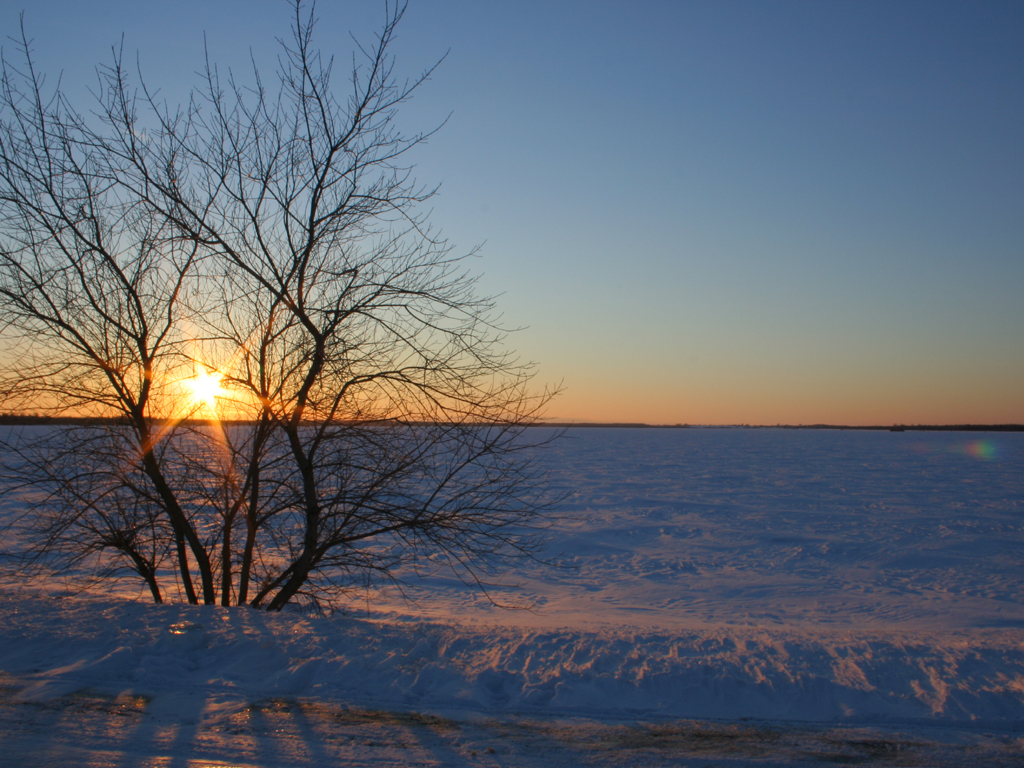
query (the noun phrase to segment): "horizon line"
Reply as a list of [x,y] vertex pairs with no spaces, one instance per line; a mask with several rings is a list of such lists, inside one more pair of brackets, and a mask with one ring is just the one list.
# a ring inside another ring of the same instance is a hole
[[[819,423],[807,424],[752,424],[746,423],[724,424],[710,424],[668,423],[656,424],[641,422],[604,422],[582,421],[562,420],[540,421],[519,424],[523,427],[567,429],[579,428],[690,429],[787,429],[791,430],[822,429],[901,432],[906,431],[965,431],[988,432],[1024,432],[1024,424],[1018,423],[978,424],[974,423],[948,424],[897,424],[856,425]],[[76,423],[80,424],[124,421],[124,416],[64,416],[37,414],[0,413],[0,425],[23,425],[55,423]],[[401,422],[410,426],[443,423],[439,422]],[[186,419],[182,422],[197,423],[208,423],[210,419]],[[223,419],[221,423],[245,423],[250,420]],[[493,426],[498,425],[480,421],[479,426]],[[463,423],[464,426],[474,426],[478,424]]]
[[950,424],[911,424],[901,423],[891,424],[859,425],[821,423],[805,424],[753,424],[745,423],[723,424],[691,424],[687,423],[655,424],[640,422],[576,422],[564,421],[538,422],[529,425],[537,427],[578,428],[634,428],[657,429],[823,429],[881,431],[1001,431],[1024,432],[1024,424],[1016,423],[979,424],[972,423]]

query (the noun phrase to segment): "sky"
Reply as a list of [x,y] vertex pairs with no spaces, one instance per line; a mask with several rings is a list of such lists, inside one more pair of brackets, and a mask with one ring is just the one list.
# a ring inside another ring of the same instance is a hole
[[[444,125],[415,155],[417,179],[440,188],[429,219],[462,252],[482,246],[469,263],[484,293],[497,294],[511,348],[537,365],[536,382],[564,389],[547,412],[555,420],[668,424],[915,424],[1024,422],[1024,45],[1024,2],[845,2],[530,1],[411,0],[393,49],[400,77],[413,77],[445,58],[398,120],[408,134]],[[22,8],[38,69],[62,78],[63,88],[85,106],[96,65],[110,61],[111,46],[120,43],[170,102],[184,100],[202,64],[204,40],[218,66],[246,73],[251,58],[272,73],[279,37],[287,37],[291,13],[285,0],[153,3],[106,0],[0,0],[0,34],[16,36]],[[354,39],[369,40],[385,19],[384,0],[320,2],[315,40],[324,53],[336,55],[337,87],[343,90]]]

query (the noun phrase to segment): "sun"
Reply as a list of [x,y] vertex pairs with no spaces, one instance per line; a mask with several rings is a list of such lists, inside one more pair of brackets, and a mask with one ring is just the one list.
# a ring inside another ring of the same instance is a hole
[[211,410],[216,410],[216,399],[226,394],[225,390],[221,386],[223,375],[216,371],[207,370],[184,382],[190,393],[192,405],[198,407],[204,405],[208,406]]

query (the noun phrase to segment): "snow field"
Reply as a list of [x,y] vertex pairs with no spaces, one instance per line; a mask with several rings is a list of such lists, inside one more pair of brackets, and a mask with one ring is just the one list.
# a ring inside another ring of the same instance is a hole
[[348,614],[324,617],[137,602],[130,586],[104,596],[65,596],[59,583],[0,588],[0,728],[10,760],[56,765],[488,765],[730,765],[1016,765],[1024,758],[1024,435],[1006,434],[577,429],[548,458],[552,483],[571,492],[544,554],[553,564],[533,563],[501,578],[491,596],[533,611],[502,611],[442,571],[409,575],[409,602],[389,591],[352,602]]
[[211,607],[157,606],[90,598],[58,600],[3,594],[0,605],[8,620],[0,633],[0,666],[17,687],[20,701],[45,701],[84,690],[151,697],[157,710],[166,699],[187,702],[192,717],[208,706],[239,708],[265,698],[304,697],[398,711],[521,713],[543,716],[630,717],[789,720],[856,723],[921,721],[1011,727],[1024,721],[1024,645],[1017,631],[975,630],[940,635],[831,632],[805,633],[743,628],[674,631],[613,627],[595,631],[542,629],[415,622],[379,622],[342,617],[308,618]]

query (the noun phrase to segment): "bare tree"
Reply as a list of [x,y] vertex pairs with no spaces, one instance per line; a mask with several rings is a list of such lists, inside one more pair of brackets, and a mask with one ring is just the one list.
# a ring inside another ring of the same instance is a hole
[[468,582],[487,588],[485,574],[509,560],[534,554],[551,503],[533,459],[537,444],[523,436],[551,395],[529,390],[531,369],[506,353],[491,299],[479,297],[462,261],[418,212],[435,190],[418,186],[404,157],[430,134],[403,135],[395,125],[397,110],[434,71],[407,82],[396,78],[389,50],[405,7],[392,8],[372,45],[357,48],[347,97],[339,100],[331,86],[333,60],[323,60],[312,44],[314,17],[295,2],[291,44],[283,45],[277,82],[269,90],[257,69],[246,87],[207,62],[201,87],[184,107],[168,108],[143,83],[132,85],[119,50],[99,75],[96,106],[85,116],[37,74],[23,33],[20,65],[5,60],[0,95],[0,315],[7,348],[0,382],[7,408],[101,418],[88,423],[13,434],[4,445],[12,492],[27,500],[12,534],[31,542],[21,567],[84,569],[102,578],[126,574],[142,579],[156,601],[178,592],[189,601],[280,608],[296,600],[319,608],[347,590],[396,578],[401,569],[440,555]]

